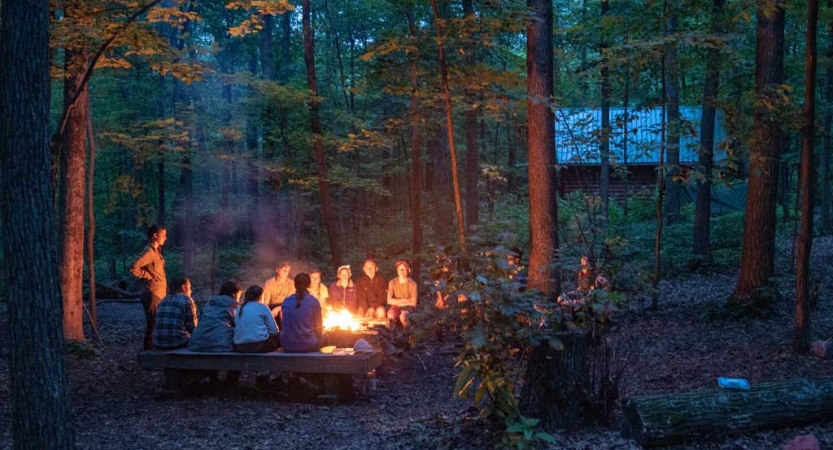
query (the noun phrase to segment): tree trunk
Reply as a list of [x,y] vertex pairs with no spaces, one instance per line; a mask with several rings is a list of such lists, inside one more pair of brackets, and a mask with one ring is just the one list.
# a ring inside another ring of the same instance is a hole
[[26,2],[4,1],[0,5],[0,105],[0,174],[0,223],[4,257],[3,274],[7,281],[6,296],[8,303],[10,389],[7,396],[11,401],[11,430],[14,448],[18,450],[37,449],[75,449],[75,439],[68,377],[65,365],[64,342],[61,332],[61,292],[58,280],[58,263],[52,219],[51,170],[49,144],[49,113],[50,83],[48,58],[49,44],[49,5],[45,2]]
[[791,427],[833,419],[833,378],[814,379],[799,379],[753,385],[750,390],[707,390],[627,399],[623,400],[623,435],[635,440],[643,447],[662,446],[707,436],[724,436],[728,434],[738,434],[755,430]]
[[814,185],[816,181],[816,173],[814,163],[815,137],[815,100],[817,61],[817,46],[818,0],[808,0],[808,23],[805,52],[804,121],[802,132],[801,176],[801,215],[800,234],[798,239],[796,275],[796,315],[794,347],[796,351],[803,353],[809,351],[811,339],[810,294],[810,261],[813,238],[814,200]]
[[282,20],[281,25],[282,31],[280,44],[281,48],[281,59],[279,80],[283,83],[287,82],[291,73],[291,23],[292,11],[286,10],[282,15]]
[[527,87],[529,202],[530,242],[529,272],[528,287],[539,290],[544,296],[553,298],[559,294],[560,282],[556,268],[556,256],[558,248],[557,223],[557,184],[553,146],[555,136],[553,112],[550,105],[553,101],[553,37],[552,33],[553,15],[552,1],[544,0],[526,0],[533,15],[527,25]]
[[[477,126],[479,118],[479,107],[475,106],[477,102],[475,91],[467,90],[466,95],[468,108],[465,115],[466,145],[466,225],[470,227],[478,224],[479,195],[478,186],[480,171],[478,156]],[[467,44],[465,50],[464,63],[472,74],[476,61],[474,44]],[[462,0],[464,18],[471,19],[468,26],[475,26],[475,14],[472,0]]]
[[515,174],[516,158],[516,144],[512,141],[513,131],[515,128],[514,124],[508,111],[505,115],[507,128],[506,132],[507,154],[507,165],[508,169],[507,182],[507,194],[514,194],[516,191],[516,178]]
[[[253,87],[249,85],[249,104],[246,119],[246,145],[248,153],[246,159],[246,182],[248,198],[247,221],[247,236],[250,242],[257,242],[259,237],[258,222],[260,207],[259,172],[260,156],[258,150],[258,111],[255,106],[257,95]],[[253,76],[257,78],[257,55],[254,51],[251,56],[249,69]]]
[[666,145],[667,153],[667,197],[665,205],[665,219],[667,224],[673,224],[679,221],[680,217],[681,200],[680,195],[681,187],[678,180],[679,174],[681,130],[681,117],[679,104],[680,100],[679,89],[679,69],[677,59],[677,50],[676,37],[673,36],[676,31],[677,19],[676,15],[678,6],[674,0],[666,0],[666,37],[671,37],[672,41],[665,53],[665,99],[667,110],[667,141]]
[[457,157],[453,131],[452,104],[450,91],[448,83],[448,72],[445,57],[444,48],[442,44],[443,38],[441,27],[441,20],[436,0],[431,0],[435,28],[437,36],[438,57],[440,68],[441,84],[443,89],[445,104],[445,111],[449,150],[451,162],[451,169],[457,225],[458,242],[460,246],[462,255],[467,257],[466,238],[459,183]]
[[[703,178],[698,185],[695,206],[693,253],[708,258],[710,254],[710,226],[712,175],[714,159],[715,102],[719,86],[720,68],[720,52],[718,48],[712,47],[707,50],[700,133],[700,142],[699,163]],[[718,34],[724,31],[722,23],[723,8],[726,0],[712,0],[712,21],[711,28],[712,34]]]
[[[825,98],[825,103],[827,106],[824,116],[824,148],[822,152],[820,193],[821,207],[821,228],[824,233],[829,233],[833,232],[833,200],[831,197],[831,184],[833,184],[833,177],[831,177],[831,155],[833,155],[833,108],[828,107],[833,104],[833,17],[827,23],[828,41]],[[828,11],[833,9],[833,0],[828,0]]]
[[313,96],[309,102],[311,117],[311,127],[314,138],[314,155],[318,171],[320,196],[325,225],[330,246],[333,268],[339,267],[342,263],[341,242],[339,238],[332,206],[326,157],[323,141],[319,109],[318,92],[314,56],[314,37],[310,22],[311,22],[310,0],[302,0],[303,17],[302,17],[304,38],[304,57],[306,69],[308,86]]
[[260,46],[261,74],[263,79],[270,80],[274,80],[276,69],[274,55],[274,15],[262,15],[263,24],[263,28],[260,32]]
[[[608,45],[606,38],[602,38],[599,48],[601,58],[600,65],[601,105],[601,128],[600,157],[601,161],[600,176],[600,193],[602,204],[602,213],[605,220],[608,216],[609,210],[610,157],[610,143],[611,133],[610,120],[611,88],[609,76],[609,67],[606,53]],[[601,10],[602,22],[609,11],[610,5],[608,0],[601,0]]]
[[87,255],[86,260],[88,270],[89,302],[89,311],[91,326],[99,340],[98,333],[96,294],[95,285],[96,287],[95,256],[94,247],[96,227],[94,200],[94,179],[96,151],[96,145],[93,130],[91,113],[89,107],[89,102],[87,102],[87,113],[86,134],[89,145],[89,155],[87,165],[87,190],[86,203],[87,221],[86,248]]
[[453,237],[454,209],[448,194],[452,190],[451,173],[447,149],[441,128],[435,128],[431,134],[431,138],[427,144],[431,158],[431,185],[430,189],[434,207],[434,231],[436,238],[439,242],[444,242]]
[[[70,108],[61,142],[61,180],[62,196],[60,234],[61,243],[60,286],[64,304],[63,313],[63,323],[64,337],[69,340],[84,342],[82,285],[84,257],[85,189],[86,133],[88,104],[89,99],[86,87],[81,84],[89,58],[85,51],[76,51],[67,49],[65,53],[67,77],[63,94],[65,102],[70,102],[72,98],[77,98],[74,107]],[[78,89],[82,90],[81,96],[75,96]]]
[[157,218],[157,224],[161,226],[165,226],[166,220],[166,201],[165,178],[165,166],[164,143],[164,139],[159,139],[157,142],[157,177],[158,195]]
[[663,219],[662,208],[665,189],[664,191],[665,170],[664,165],[666,137],[666,109],[667,101],[666,88],[668,77],[665,76],[666,70],[665,63],[666,59],[663,57],[662,66],[662,97],[661,132],[659,158],[659,163],[657,171],[657,198],[655,208],[656,227],[654,247],[654,268],[651,310],[658,311],[659,289],[659,284],[661,276],[662,258],[661,248],[663,227],[664,222]]
[[[411,212],[412,238],[412,267],[415,280],[419,280],[421,268],[421,256],[423,236],[422,231],[421,210],[421,136],[420,123],[421,119],[420,106],[419,60],[420,56],[417,52],[412,52],[410,63],[410,82],[412,91],[409,109],[411,132],[410,144],[411,148],[410,206]],[[409,6],[407,10],[410,38],[417,43],[419,39],[419,29],[414,18],[413,9]]]
[[745,216],[740,274],[735,290],[729,300],[729,305],[738,306],[752,300],[762,300],[773,297],[771,292],[761,297],[760,289],[768,285],[774,273],[776,176],[779,164],[781,136],[780,123],[765,104],[778,101],[771,98],[775,87],[783,84],[784,10],[783,4],[779,0],[773,9],[764,4],[757,7],[755,92],[757,97],[752,138],[747,204]]

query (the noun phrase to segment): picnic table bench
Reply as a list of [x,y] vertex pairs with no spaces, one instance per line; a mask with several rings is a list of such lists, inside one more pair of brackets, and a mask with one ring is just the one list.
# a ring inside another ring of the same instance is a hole
[[229,371],[256,371],[289,372],[304,374],[321,374],[324,382],[324,399],[350,399],[353,395],[352,376],[362,376],[366,386],[370,373],[381,365],[383,358],[381,351],[349,355],[324,354],[319,352],[309,353],[287,353],[280,350],[268,353],[241,353],[229,352],[217,353],[193,352],[187,349],[175,350],[151,350],[142,352],[137,359],[144,370],[163,370],[165,379],[165,389],[170,392],[179,392],[183,387],[183,376],[200,372]]

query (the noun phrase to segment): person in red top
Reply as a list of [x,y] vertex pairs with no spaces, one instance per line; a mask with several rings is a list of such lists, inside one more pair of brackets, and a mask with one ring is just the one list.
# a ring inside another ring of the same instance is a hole
[[363,273],[356,282],[356,286],[358,306],[358,316],[371,317],[378,319],[384,319],[386,314],[385,305],[387,298],[387,283],[383,277],[378,274],[378,267],[376,262],[371,259],[367,259],[363,265]]

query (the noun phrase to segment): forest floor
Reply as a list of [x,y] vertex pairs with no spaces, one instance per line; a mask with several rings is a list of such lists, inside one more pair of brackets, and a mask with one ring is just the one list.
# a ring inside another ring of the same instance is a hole
[[[162,373],[141,371],[136,362],[145,321],[139,304],[105,303],[99,309],[102,344],[90,353],[75,351],[68,357],[79,449],[265,449],[269,448],[328,449],[492,448],[495,436],[486,432],[470,402],[452,399],[457,347],[452,343],[420,342],[415,349],[388,359],[378,373],[378,387],[370,396],[342,406],[320,406],[308,399],[255,391],[252,376],[245,373],[237,390],[221,392],[204,389],[187,398],[169,399],[161,397]],[[833,376],[833,361],[795,355],[790,348],[793,326],[794,289],[786,279],[781,289],[785,298],[770,319],[739,319],[720,317],[721,306],[733,289],[737,273],[691,275],[664,282],[658,311],[650,312],[632,300],[616,318],[619,336],[631,355],[624,367],[622,393],[624,397],[715,388],[717,376],[744,377],[755,383],[800,377]],[[708,449],[712,450],[779,449],[799,434],[814,433],[823,448],[833,448],[833,422],[803,427],[766,431],[670,447],[677,450]],[[833,238],[816,238],[812,265],[822,283],[818,307],[812,318],[815,339],[833,338]],[[617,427],[597,428],[555,433],[558,444],[549,447],[557,449],[639,449],[634,442],[621,437]],[[0,449],[11,449],[11,427],[8,332],[5,314],[0,312]],[[790,251],[789,244],[779,243],[780,264],[785,264]]]

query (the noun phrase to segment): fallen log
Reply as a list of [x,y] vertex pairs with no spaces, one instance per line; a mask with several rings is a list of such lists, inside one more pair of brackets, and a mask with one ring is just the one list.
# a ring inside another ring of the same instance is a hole
[[749,390],[733,390],[719,389],[627,399],[623,401],[623,414],[622,435],[631,438],[644,447],[665,445],[702,437],[741,433],[759,429],[786,427],[833,419],[833,378],[799,379],[753,385]]

